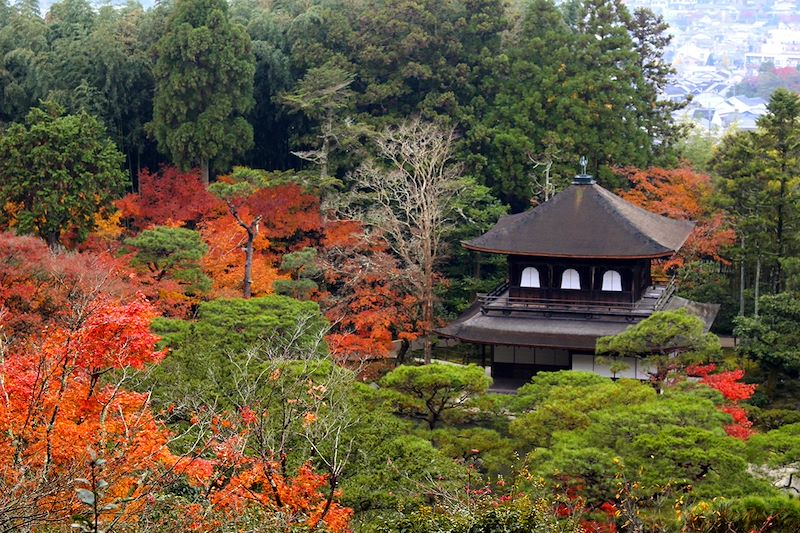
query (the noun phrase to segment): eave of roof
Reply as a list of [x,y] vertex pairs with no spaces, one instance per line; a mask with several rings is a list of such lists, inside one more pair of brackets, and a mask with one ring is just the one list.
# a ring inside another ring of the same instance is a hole
[[[586,319],[577,312],[575,318],[534,316],[522,314],[506,316],[481,313],[481,304],[476,302],[456,320],[446,326],[434,331],[440,336],[458,339],[464,342],[494,345],[512,345],[594,351],[597,337],[619,334],[633,324],[630,322],[618,319],[610,320]],[[718,304],[699,303],[677,296],[672,296],[664,306],[664,310],[674,310],[683,308],[703,321],[706,332],[710,330],[720,308]]]
[[472,244],[468,241],[460,241],[460,244],[466,249],[485,253],[506,254],[514,255],[542,257],[581,259],[652,259],[669,257],[674,255],[675,251],[669,251],[657,254],[636,256],[630,255],[593,255],[538,253],[523,252],[515,251],[492,249],[479,247]]

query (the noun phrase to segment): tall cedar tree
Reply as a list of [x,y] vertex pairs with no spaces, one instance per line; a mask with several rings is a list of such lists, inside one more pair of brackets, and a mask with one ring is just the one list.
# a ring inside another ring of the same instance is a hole
[[740,263],[740,312],[744,313],[744,287],[748,278],[747,271],[752,273],[756,315],[758,311],[758,297],[764,281],[768,281],[765,288],[777,293],[784,289],[786,279],[785,264],[794,262],[792,257],[798,252],[797,241],[793,237],[800,222],[797,215],[800,198],[797,191],[798,177],[800,170],[800,96],[785,90],[777,90],[770,101],[767,114],[760,118],[756,132],[736,132],[724,138],[712,161],[713,169],[723,178],[720,183],[721,197],[725,207],[735,219],[739,241],[737,252]]
[[222,167],[236,154],[242,153],[252,145],[253,129],[244,116],[253,106],[253,85],[255,62],[250,39],[242,26],[229,20],[227,3],[223,0],[178,0],[167,24],[167,31],[155,46],[156,62],[154,73],[156,84],[153,115],[153,121],[149,124],[150,132],[157,140],[160,150],[169,155],[180,167],[200,166],[203,183],[208,184],[210,160],[214,161],[215,166]]

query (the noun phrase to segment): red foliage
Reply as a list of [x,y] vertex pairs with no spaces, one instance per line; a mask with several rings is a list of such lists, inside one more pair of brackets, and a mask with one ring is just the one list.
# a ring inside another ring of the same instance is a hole
[[196,227],[203,219],[221,215],[224,211],[224,204],[206,190],[197,171],[184,172],[173,166],[161,167],[158,172],[152,173],[145,169],[139,173],[139,192],[127,195],[116,203],[117,208],[121,211],[123,219],[131,229],[138,231],[157,225],[166,225]]
[[48,324],[60,324],[69,317],[71,309],[67,302],[71,296],[96,292],[101,286],[107,295],[119,298],[133,297],[140,287],[122,261],[104,253],[54,253],[39,238],[19,236],[8,233],[0,233],[0,326],[4,327],[5,334],[13,339],[17,336],[35,333]]
[[604,522],[588,520],[584,520],[586,521],[581,521],[580,526],[584,533],[616,533],[617,529],[615,524],[611,522]]
[[750,399],[758,386],[754,384],[746,384],[738,382],[744,377],[744,370],[739,370],[729,371],[705,376],[701,382],[721,392],[726,399],[732,402],[744,401]]
[[629,167],[614,170],[616,174],[627,179],[631,185],[631,189],[627,191],[616,191],[622,198],[649,211],[675,219],[696,221],[697,225],[676,259],[664,266],[680,265],[686,260],[705,258],[727,263],[720,255],[723,249],[735,241],[735,232],[723,213],[714,207],[712,201],[713,189],[710,176],[684,168],[669,170],[656,167],[644,170]]
[[714,363],[704,365],[691,365],[687,367],[685,371],[687,376],[696,377],[705,377],[715,371],[717,367]]
[[742,440],[746,440],[755,433],[752,429],[752,422],[748,419],[747,414],[741,407],[735,406],[722,407],[722,411],[730,415],[733,420],[732,424],[725,426],[725,431],[730,436]]
[[694,365],[686,368],[686,375],[691,376],[701,377],[700,382],[720,392],[729,403],[719,409],[730,415],[734,422],[724,427],[728,435],[741,440],[745,440],[753,434],[752,423],[748,418],[745,410],[738,406],[738,402],[750,399],[758,386],[739,382],[746,375],[742,369],[713,374],[717,368],[713,363],[707,365]]

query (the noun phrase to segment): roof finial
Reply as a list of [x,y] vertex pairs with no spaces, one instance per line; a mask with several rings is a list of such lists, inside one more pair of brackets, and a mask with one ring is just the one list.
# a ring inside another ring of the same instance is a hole
[[587,169],[588,161],[585,156],[580,156],[579,163],[582,168],[582,173],[576,176],[573,181],[573,184],[580,185],[594,184],[595,182],[592,176],[587,174]]

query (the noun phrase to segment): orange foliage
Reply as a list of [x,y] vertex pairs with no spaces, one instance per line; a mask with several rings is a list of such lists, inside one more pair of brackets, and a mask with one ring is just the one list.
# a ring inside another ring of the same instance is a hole
[[682,265],[684,261],[704,258],[727,263],[721,254],[724,249],[735,242],[735,232],[730,223],[722,212],[713,206],[712,199],[713,190],[710,176],[684,168],[669,170],[656,167],[644,170],[629,167],[614,170],[616,174],[625,178],[631,183],[631,189],[627,191],[616,191],[622,198],[649,211],[675,219],[695,221],[696,226],[680,253],[665,267]]
[[224,212],[224,204],[206,190],[197,171],[184,172],[173,166],[160,168],[155,174],[145,169],[139,173],[139,192],[127,195],[116,203],[122,218],[132,230],[138,231],[157,225],[167,225],[195,227],[205,218],[218,216]]
[[326,338],[334,356],[344,360],[358,360],[387,357],[393,339],[413,340],[417,335],[416,323],[417,299],[403,288],[397,261],[387,252],[385,243],[375,237],[372,243],[366,240],[363,229],[359,223],[351,221],[331,222],[326,225],[323,241],[326,247],[324,251],[324,275],[330,292],[322,294],[321,305],[335,330]]
[[[242,248],[246,241],[246,234],[230,214],[204,222],[201,226],[201,233],[210,250],[202,260],[202,266],[213,282],[215,296],[237,297],[241,296],[245,259],[245,254]],[[288,279],[287,276],[280,275],[273,265],[270,242],[262,232],[254,241],[254,255],[252,269],[252,296],[264,296],[273,292],[272,284],[277,279]],[[239,215],[245,220],[250,220],[251,216],[247,207],[242,207]]]
[[[281,465],[275,461],[261,461],[241,456],[234,459],[236,474],[217,487],[212,486],[207,488],[210,494],[209,499],[216,509],[228,514],[242,514],[250,506],[281,512],[289,526],[304,525],[314,530],[320,522],[325,524],[326,530],[334,533],[346,531],[353,512],[335,502],[328,504],[327,498],[323,492],[328,486],[328,476],[316,473],[309,464],[302,465],[294,477],[285,477],[281,472]],[[341,496],[337,491],[335,497]]]
[[304,193],[300,186],[295,184],[285,184],[258,189],[245,200],[244,205],[248,207],[253,216],[262,215],[262,226],[261,231],[264,237],[272,242],[272,251],[277,254],[300,249],[307,246],[312,246],[315,242],[315,234],[322,230],[322,220],[320,212],[319,198],[314,195]]
[[153,478],[164,472],[165,461],[171,456],[166,446],[168,435],[163,425],[154,418],[148,407],[149,395],[124,391],[119,386],[123,377],[115,384],[100,385],[99,378],[110,370],[136,369],[161,360],[165,354],[154,349],[157,338],[150,333],[149,324],[155,313],[145,301],[135,300],[127,304],[116,303],[109,297],[90,293],[70,300],[69,318],[60,325],[53,323],[9,349],[0,360],[0,483],[4,487],[0,492],[17,498],[53,518],[66,520],[77,511],[85,511],[74,497],[74,477],[89,478],[87,447],[96,450],[105,461],[100,473],[103,480],[109,484],[104,495],[111,502],[125,499],[125,504],[104,514],[123,517],[138,512],[151,486],[141,481],[145,475]]

